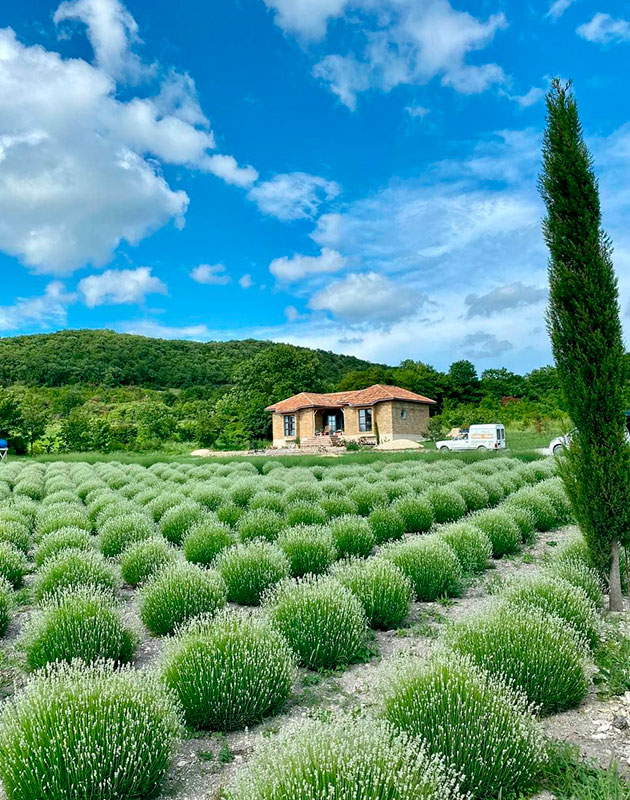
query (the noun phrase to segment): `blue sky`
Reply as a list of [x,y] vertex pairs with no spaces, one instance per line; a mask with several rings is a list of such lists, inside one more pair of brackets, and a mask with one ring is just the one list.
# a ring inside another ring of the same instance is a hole
[[600,179],[606,226],[614,241],[624,320],[630,305],[630,115],[625,77],[630,69],[630,4],[613,0],[293,0],[127,0],[26,0],[2,6],[0,31],[0,336],[84,327],[199,340],[257,337],[314,346],[394,364],[411,357],[444,368],[458,358],[469,357],[480,370],[500,365],[523,372],[551,361],[544,323],[546,256],[540,234],[541,207],[536,188],[545,91],[550,76],[572,77]]

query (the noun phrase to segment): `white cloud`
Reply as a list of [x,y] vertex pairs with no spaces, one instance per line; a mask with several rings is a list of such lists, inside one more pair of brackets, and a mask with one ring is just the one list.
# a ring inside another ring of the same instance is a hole
[[409,116],[418,118],[422,119],[430,113],[430,109],[421,105],[412,104],[405,107],[405,109]]
[[90,308],[105,305],[128,304],[143,303],[148,294],[167,294],[167,286],[158,278],[152,274],[152,267],[140,267],[136,269],[122,270],[107,270],[101,274],[88,276],[79,282],[78,289],[84,303]]
[[551,4],[547,13],[546,17],[550,18],[554,21],[558,20],[565,12],[576,0],[555,0]]
[[275,21],[285,31],[295,33],[310,39],[321,39],[325,34],[328,21],[341,15],[350,0],[264,0],[266,6],[275,12]]
[[518,281],[494,289],[482,295],[471,293],[465,297],[464,302],[468,307],[466,318],[470,319],[474,317],[489,317],[507,310],[540,303],[547,297],[547,289],[524,284]]
[[224,264],[213,264],[215,265],[203,264],[199,265],[191,271],[190,276],[197,283],[208,285],[225,285],[230,283],[231,279]]
[[350,274],[345,279],[332,283],[312,296],[308,306],[315,311],[328,311],[335,317],[354,323],[387,324],[416,313],[427,300],[423,295],[407,285],[393,282],[384,275],[374,272],[358,274]]
[[0,31],[0,249],[18,258],[36,273],[64,275],[88,264],[99,266],[107,263],[122,240],[134,244],[172,220],[180,228],[189,202],[186,192],[170,188],[162,173],[162,166],[172,164],[213,173],[230,183],[248,187],[257,175],[252,167],[240,168],[232,156],[212,154],[216,140],[200,107],[193,79],[172,70],[166,74],[140,96],[128,91],[121,95],[116,79],[128,79],[139,63],[129,50],[137,38],[137,24],[118,0],[74,0],[61,4],[55,17],[58,22],[77,19],[85,23],[95,52],[95,66],[81,59],[64,59],[58,54],[39,46],[24,46],[9,28]]
[[24,298],[18,298],[12,306],[0,306],[0,331],[16,331],[34,327],[42,329],[65,326],[67,322],[67,306],[75,301],[75,295],[66,293],[63,283],[56,281],[52,281],[46,287],[44,295],[36,297]]
[[612,44],[626,42],[630,41],[630,20],[620,19],[615,19],[607,13],[596,13],[590,21],[579,26],[576,31],[579,36],[589,41],[604,44]]
[[88,37],[95,54],[96,63],[106,73],[116,79],[128,79],[136,81],[148,76],[152,72],[131,50],[132,46],[139,41],[137,22],[119,0],[67,0],[60,4],[52,19],[57,24],[67,21],[79,21],[87,27]]
[[498,339],[496,335],[480,331],[466,336],[462,342],[462,354],[468,358],[477,359],[486,359],[495,358],[514,348],[513,344],[509,341],[504,339],[502,340]]
[[365,33],[363,46],[357,46],[347,54],[329,53],[313,68],[313,74],[325,82],[346,106],[355,109],[357,95],[369,89],[389,91],[399,85],[424,85],[436,78],[462,94],[475,94],[507,81],[503,69],[495,63],[471,64],[466,60],[469,53],[486,48],[492,41],[496,33],[508,25],[503,13],[494,14],[484,21],[467,12],[455,10],[448,0],[429,0],[420,3],[415,0],[386,0],[376,3],[371,0],[356,0],[352,4],[360,13],[361,30]]
[[246,273],[240,277],[238,282],[241,287],[246,290],[254,286],[254,282],[250,274]]
[[522,108],[527,108],[539,102],[543,98],[545,94],[544,90],[538,87],[531,87],[524,95],[508,95],[514,101]]
[[301,316],[300,313],[296,307],[292,305],[288,305],[290,306],[285,307],[285,316],[288,322],[291,323],[295,322],[302,317]]
[[258,172],[253,166],[249,165],[241,168],[234,157],[228,155],[216,154],[208,158],[204,163],[204,168],[229,184],[242,188],[249,188],[258,178]]
[[265,214],[276,217],[283,221],[289,221],[312,218],[317,214],[322,203],[330,200],[337,196],[341,190],[338,184],[320,177],[301,172],[294,172],[285,174],[278,174],[271,179],[253,186],[248,193],[248,198],[257,204],[260,210]]
[[161,324],[153,320],[139,320],[119,323],[114,326],[117,331],[155,338],[170,339],[186,339],[204,341],[212,340],[218,338],[218,332],[210,329],[207,325],[203,324],[183,326],[169,326]]
[[333,249],[323,247],[319,256],[308,256],[300,254],[296,254],[291,257],[283,257],[273,260],[269,267],[270,271],[278,280],[286,282],[298,281],[307,277],[336,272],[344,268],[346,260],[342,255]]

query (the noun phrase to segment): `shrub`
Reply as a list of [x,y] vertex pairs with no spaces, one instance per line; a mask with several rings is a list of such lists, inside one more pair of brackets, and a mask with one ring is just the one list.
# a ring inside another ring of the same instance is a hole
[[306,574],[323,574],[337,558],[337,552],[332,534],[327,527],[319,526],[298,526],[291,528],[285,529],[280,535],[277,541],[278,546],[288,558],[293,576],[300,577]]
[[473,620],[456,623],[446,633],[447,642],[458,652],[469,655],[479,666],[494,675],[502,676],[514,687],[523,691],[529,700],[537,706],[543,715],[568,709],[579,704],[587,692],[588,685],[585,673],[585,655],[588,645],[562,620],[533,608],[526,610],[500,603]]
[[243,605],[257,605],[264,591],[290,575],[290,564],[285,554],[275,545],[262,540],[256,540],[245,544],[240,544],[220,552],[215,561],[215,566],[226,582],[229,600]]
[[597,609],[601,607],[603,602],[603,585],[596,570],[586,565],[580,558],[565,557],[553,562],[545,568],[545,574],[564,581],[583,590],[594,608]]
[[285,502],[289,505],[296,503],[315,504],[319,503],[322,496],[322,491],[317,483],[299,483],[291,486],[287,489],[284,495]]
[[435,515],[435,522],[439,523],[443,523],[455,521],[466,515],[467,511],[466,503],[461,494],[460,494],[450,486],[435,488],[426,493],[433,507]]
[[80,528],[69,527],[60,529],[47,535],[41,542],[37,548],[35,554],[35,562],[37,567],[41,566],[48,560],[61,551],[71,549],[87,551],[93,549],[93,539],[88,532]]
[[124,625],[121,611],[109,593],[85,585],[59,592],[48,600],[40,610],[35,611],[25,626],[19,645],[26,653],[28,666],[34,670],[56,661],[71,661],[76,658],[88,663],[103,659],[121,663],[129,662],[133,654],[136,642],[134,633]]
[[266,491],[262,491],[253,496],[249,504],[249,510],[262,509],[267,509],[278,513],[283,514],[286,508],[286,500],[276,492]]
[[156,523],[160,521],[165,513],[170,509],[180,505],[184,500],[183,495],[179,492],[162,492],[153,500],[148,503],[146,507]]
[[325,721],[312,719],[302,721],[296,729],[288,729],[259,746],[252,759],[235,777],[227,787],[226,800],[339,800],[446,800],[454,786],[453,778],[448,775],[437,758],[430,758],[421,747],[403,735],[396,736],[386,723],[368,718],[338,714]]
[[500,509],[493,509],[485,512],[479,512],[471,516],[470,522],[487,534],[492,544],[492,556],[499,559],[505,555],[516,553],[520,550],[521,536],[520,528],[507,512]]
[[5,542],[10,544],[25,554],[28,552],[30,541],[30,535],[28,527],[23,523],[19,521],[4,520],[0,520],[0,542]]
[[11,611],[13,603],[13,594],[11,584],[7,581],[3,579],[0,579],[0,636],[3,636],[7,631],[10,620]]
[[265,596],[264,602],[274,626],[284,635],[303,665],[315,669],[335,668],[346,665],[358,657],[365,646],[367,623],[360,601],[335,579],[328,576],[307,576],[295,581],[284,581],[269,591]]
[[455,553],[465,573],[471,574],[483,572],[486,568],[493,551],[491,540],[485,532],[471,523],[465,521],[445,526],[438,530],[437,535],[450,546]]
[[443,756],[447,764],[462,777],[461,790],[479,799],[513,797],[518,793],[528,794],[534,788],[545,760],[545,745],[542,731],[524,697],[508,688],[503,682],[479,669],[468,659],[443,653],[429,660],[410,658],[401,659],[389,677],[385,687],[384,716],[396,728],[425,743],[429,753]]
[[91,527],[89,518],[83,507],[73,503],[64,503],[52,506],[42,507],[37,516],[36,527],[36,540],[38,541],[46,535],[62,528],[69,527],[78,527],[89,531]]
[[231,530],[228,526],[220,522],[216,518],[202,521],[192,527],[183,540],[183,551],[186,559],[190,562],[204,566],[209,566],[219,552],[233,544],[234,540]]
[[369,515],[368,521],[377,544],[382,544],[386,542],[401,539],[405,532],[405,524],[403,518],[396,510],[389,508],[378,508]]
[[483,485],[476,481],[467,479],[463,479],[457,481],[452,484],[451,488],[459,494],[464,500],[468,511],[475,511],[480,510],[486,507],[490,504],[490,496],[488,491]]
[[329,496],[323,498],[319,504],[327,516],[331,518],[347,515],[354,515],[358,513],[358,506],[351,498],[343,496]]
[[124,550],[120,557],[119,562],[123,579],[129,585],[136,587],[144,582],[164,567],[175,562],[177,556],[175,551],[163,537],[158,536],[133,543]]
[[169,509],[165,512],[160,521],[160,531],[167,540],[174,544],[180,544],[187,533],[196,523],[200,522],[206,513],[202,506],[191,501],[187,501]]
[[303,503],[295,503],[287,507],[286,517],[287,524],[292,527],[298,525],[312,525],[325,523],[327,519],[327,515],[323,508],[318,505]]
[[406,532],[413,533],[420,533],[428,531],[434,523],[435,517],[435,512],[428,498],[422,497],[405,496],[397,500],[392,504],[392,508],[402,517]]
[[162,677],[169,688],[176,694],[184,711],[186,722],[193,727],[220,730],[234,730],[259,721],[264,717],[276,712],[288,699],[295,673],[295,656],[284,639],[263,616],[247,613],[226,611],[210,621],[201,617],[168,644],[162,663]]
[[577,561],[581,561],[584,565],[593,568],[592,560],[588,545],[585,538],[580,532],[576,531],[565,540],[553,553],[550,560],[554,565],[566,560]]
[[74,588],[84,585],[88,585],[115,592],[119,585],[118,574],[114,566],[105,561],[101,555],[95,551],[87,551],[76,549],[66,549],[49,558],[37,572],[33,584],[34,597],[39,601],[48,595],[54,594],[66,588]]
[[455,553],[446,542],[436,536],[415,536],[387,546],[382,550],[382,556],[396,565],[412,583],[416,598],[420,601],[433,601],[443,596],[456,596],[460,594],[462,583],[462,568]]
[[563,483],[560,478],[551,478],[540,483],[536,488],[540,492],[549,500],[556,513],[556,524],[561,525],[570,523],[573,519],[573,511],[566,491]]
[[180,723],[176,703],[158,681],[148,673],[127,668],[114,670],[110,664],[87,665],[78,662],[72,665],[61,665],[38,672],[4,707],[0,722],[0,777],[10,800],[74,800],[79,797],[97,797],[101,800],[119,800],[123,798],[143,798],[155,792],[167,771],[180,733]]
[[23,578],[27,571],[27,562],[24,553],[8,542],[4,542],[0,541],[0,579],[5,580],[15,588],[20,588],[23,583]]
[[263,538],[273,542],[278,536],[284,525],[284,519],[279,513],[266,509],[262,508],[248,511],[238,520],[238,528],[242,542],[259,538]]
[[510,604],[520,606],[526,611],[532,607],[560,618],[586,639],[592,649],[598,644],[600,626],[596,613],[590,600],[583,590],[557,576],[542,575],[519,581],[507,586],[502,595]]
[[191,499],[195,502],[203,506],[207,509],[215,512],[219,506],[225,502],[227,494],[225,490],[219,487],[206,484],[203,484],[194,488],[191,494]]
[[121,554],[124,549],[132,543],[150,538],[156,532],[153,523],[141,512],[112,518],[104,523],[99,533],[99,538],[101,551],[105,557],[115,557]]
[[244,509],[232,503],[225,503],[218,508],[216,512],[219,521],[224,523],[232,527],[236,526],[239,520],[244,513]]
[[495,506],[505,498],[505,490],[499,481],[494,477],[487,475],[471,473],[467,476],[483,487],[488,494],[488,505]]
[[141,619],[152,634],[159,635],[172,634],[175,628],[202,614],[213,614],[226,604],[226,586],[221,576],[214,570],[204,570],[193,564],[185,562],[176,562],[165,567],[148,579],[138,593],[138,601]]
[[386,559],[376,557],[365,559],[353,559],[338,563],[331,572],[337,580],[357,597],[362,605],[370,627],[383,630],[388,630],[399,627],[408,615],[413,597],[413,589],[410,581],[399,568]]
[[538,531],[547,531],[553,529],[558,524],[557,519],[557,513],[548,497],[539,492],[538,488],[530,487],[526,487],[519,490],[510,497],[509,501],[509,505],[519,506],[529,511],[534,518],[535,526]]
[[519,528],[522,542],[527,545],[531,545],[535,543],[536,539],[536,526],[533,514],[527,508],[517,505],[513,505],[506,503],[501,510],[505,512]]
[[385,489],[377,484],[364,484],[356,487],[350,491],[350,497],[357,505],[358,513],[363,516],[367,516],[378,507],[387,505],[389,501],[389,497]]
[[370,554],[375,544],[375,538],[368,521],[359,516],[344,516],[333,520],[330,524],[330,529],[339,557],[357,556],[366,557]]

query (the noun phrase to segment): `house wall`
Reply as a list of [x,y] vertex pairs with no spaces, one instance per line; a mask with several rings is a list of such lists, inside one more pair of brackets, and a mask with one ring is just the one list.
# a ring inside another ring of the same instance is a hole
[[[410,439],[414,441],[422,440],[427,433],[430,414],[430,409],[429,405],[414,403],[406,403],[402,401],[394,401],[389,404],[392,417],[391,435],[390,439]],[[406,411],[406,418],[402,418],[402,410]],[[382,440],[388,440],[381,437]]]
[[284,432],[284,413],[273,413],[272,418],[273,446],[280,448],[293,446],[296,439],[304,439],[314,435],[314,412],[312,408],[302,409],[295,412],[295,436],[291,437],[285,437]]

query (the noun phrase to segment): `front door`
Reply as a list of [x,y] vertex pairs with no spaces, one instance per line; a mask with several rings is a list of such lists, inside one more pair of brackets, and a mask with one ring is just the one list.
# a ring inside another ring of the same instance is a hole
[[337,427],[337,414],[329,414],[327,418],[328,422],[328,430],[331,435],[336,433],[338,428]]

